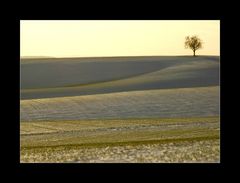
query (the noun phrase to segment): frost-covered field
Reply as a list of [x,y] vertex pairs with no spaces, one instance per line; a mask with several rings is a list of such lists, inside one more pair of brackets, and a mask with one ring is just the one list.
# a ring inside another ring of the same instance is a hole
[[57,58],[25,59],[21,60],[20,117],[20,130],[21,162],[65,162],[80,163],[99,162],[120,163],[129,162],[133,163],[190,162],[220,162],[220,117],[219,57],[211,56],[188,57],[184,56],[177,57],[129,57],[95,58]]
[[181,117],[204,116],[214,116],[219,115],[219,87],[200,87],[198,88],[168,89],[160,90],[149,90],[141,91],[123,92],[108,94],[104,94],[69,97],[65,97],[42,99],[22,100],[20,103],[20,116],[22,121],[47,120],[65,120],[88,119],[107,119],[111,118],[115,119],[130,118],[137,118],[142,117],[146,118],[151,117]]

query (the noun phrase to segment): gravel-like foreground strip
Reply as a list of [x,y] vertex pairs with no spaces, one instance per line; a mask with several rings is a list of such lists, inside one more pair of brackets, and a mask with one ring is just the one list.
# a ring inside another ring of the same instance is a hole
[[81,163],[90,162],[117,162],[121,163],[128,162],[213,162],[219,162],[219,152],[220,124],[219,117],[177,118],[141,119],[115,120],[96,120],[64,121],[20,122],[20,128],[21,162],[59,162],[63,163],[68,162],[77,162]]
[[114,146],[96,147],[72,147],[68,148],[64,147],[49,148],[45,148],[44,151],[41,149],[32,149],[21,151],[21,162],[24,163],[30,162],[35,163],[57,163],[61,162],[70,163],[220,163],[220,143],[218,138],[214,140],[194,141],[188,141],[165,143],[148,144],[134,145]]

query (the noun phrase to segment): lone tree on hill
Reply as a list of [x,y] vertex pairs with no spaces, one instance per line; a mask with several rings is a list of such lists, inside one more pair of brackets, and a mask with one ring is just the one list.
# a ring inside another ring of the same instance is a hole
[[193,53],[193,56],[197,56],[195,55],[195,51],[201,48],[202,48],[202,44],[203,44],[201,40],[196,36],[191,36],[193,37],[187,36],[185,39],[185,48],[189,48],[192,49]]

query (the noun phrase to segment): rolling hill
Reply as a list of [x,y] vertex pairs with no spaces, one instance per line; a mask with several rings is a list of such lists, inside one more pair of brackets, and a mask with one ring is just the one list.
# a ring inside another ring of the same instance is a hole
[[20,79],[21,83],[20,90],[20,162],[78,162],[88,163],[93,162],[118,162],[154,163],[213,162],[220,162],[220,62],[218,56],[200,56],[196,57],[186,56],[156,56],[152,57],[127,57],[71,58],[33,58],[21,59],[20,66]]
[[21,99],[29,99],[74,96],[118,92],[133,91],[159,89],[182,88],[194,87],[213,86],[219,85],[219,57],[211,57],[207,56],[199,57],[181,57],[131,57],[96,58],[48,59],[26,59],[21,61]]

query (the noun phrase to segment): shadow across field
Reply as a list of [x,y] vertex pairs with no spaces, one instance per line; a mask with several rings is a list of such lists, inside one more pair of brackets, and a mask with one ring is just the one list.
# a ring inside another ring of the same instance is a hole
[[54,97],[74,96],[106,93],[155,89],[178,88],[212,86],[219,85],[219,64],[218,57],[205,57],[204,56],[195,58],[191,57],[129,57],[117,58],[73,59],[74,60],[53,59],[47,60],[21,61],[21,99],[47,98]]

